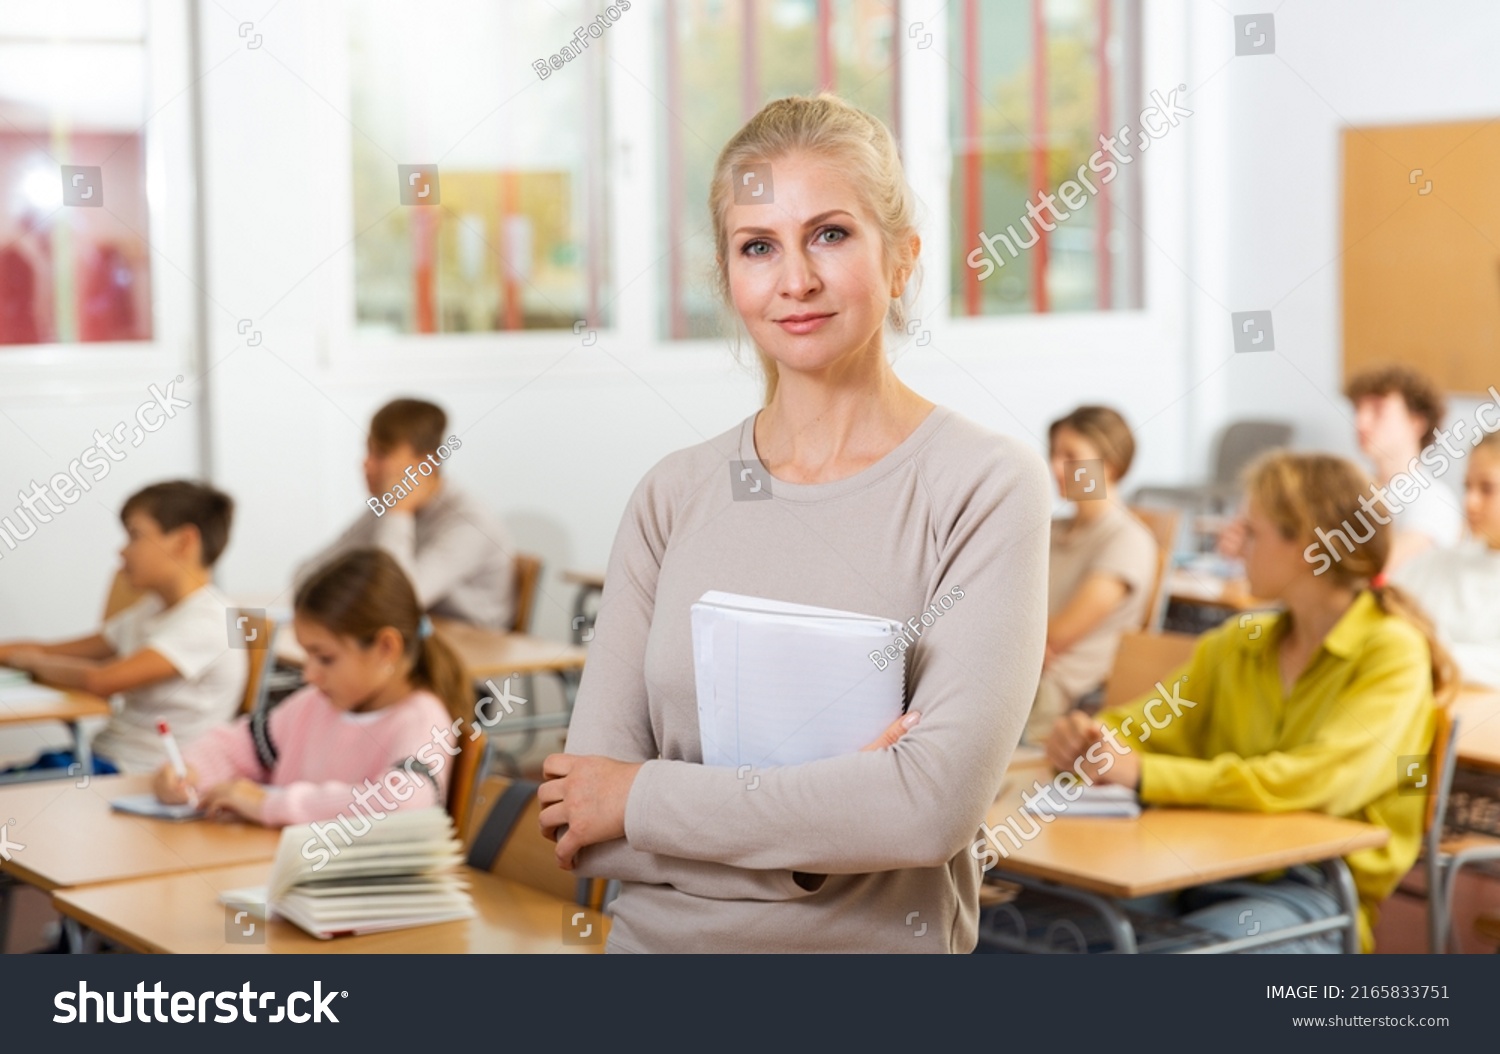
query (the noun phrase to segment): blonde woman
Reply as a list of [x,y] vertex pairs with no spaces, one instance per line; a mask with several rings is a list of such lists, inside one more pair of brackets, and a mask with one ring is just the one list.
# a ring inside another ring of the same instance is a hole
[[[1037,683],[1044,642],[1048,503],[1044,465],[1024,444],[986,431],[907,388],[886,361],[885,332],[901,326],[920,247],[912,200],[891,135],[880,122],[830,94],[771,102],[731,139],[718,158],[709,192],[721,291],[753,342],[766,376],[765,406],[723,435],[664,458],[640,483],[623,518],[609,563],[599,620],[565,750],[545,761],[541,816],[562,866],[623,881],[608,946],[614,951],[970,951],[976,943],[980,870],[968,852],[1019,737]],[[957,588],[964,597],[907,650],[907,715],[863,752],[758,772],[754,786],[732,769],[701,765],[689,619],[690,605],[710,588],[883,615],[905,621]],[[735,501],[734,480],[748,467],[770,497]],[[746,176],[775,197],[736,195]]]
[[[1136,447],[1129,428],[1120,413],[1104,406],[1083,406],[1051,424],[1049,431],[1050,464],[1059,495],[1077,494],[1074,516],[1053,520],[1050,536],[1047,644],[1043,672],[1025,734],[1030,742],[1044,741],[1056,719],[1102,685],[1111,670],[1122,632],[1140,628],[1156,574],[1158,548],[1153,534],[1119,501],[1117,484],[1130,469]],[[1094,493],[1087,496],[1071,475],[1093,472]]]
[[[1286,610],[1232,621],[1202,637],[1189,664],[1162,680],[1182,702],[1169,707],[1154,695],[1089,719],[1077,711],[1059,720],[1047,744],[1048,757],[1060,769],[1075,768],[1092,781],[1136,787],[1144,803],[1277,812],[1308,810],[1361,820],[1390,830],[1387,845],[1345,857],[1359,895],[1361,946],[1369,952],[1377,910],[1418,856],[1426,797],[1398,791],[1398,758],[1427,754],[1433,734],[1435,698],[1444,701],[1454,686],[1454,666],[1418,607],[1395,586],[1370,586],[1388,560],[1392,531],[1360,509],[1371,482],[1357,467],[1339,457],[1278,451],[1266,455],[1248,469],[1243,556],[1253,595],[1282,602]],[[1232,938],[1247,936],[1247,919],[1266,932],[1332,916],[1339,909],[1334,896],[1312,872],[1296,869],[1281,878],[1220,883],[1187,891],[1175,906],[1186,920]],[[1338,951],[1337,941],[1325,935],[1271,948],[1276,951]],[[1337,548],[1331,554],[1315,532],[1321,528]],[[1094,749],[1105,739],[1121,748]]]

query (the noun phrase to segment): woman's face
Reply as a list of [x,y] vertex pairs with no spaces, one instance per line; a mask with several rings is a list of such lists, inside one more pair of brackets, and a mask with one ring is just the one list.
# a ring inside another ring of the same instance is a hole
[[1313,568],[1303,556],[1306,544],[1294,539],[1286,539],[1253,498],[1248,501],[1243,520],[1245,531],[1240,556],[1243,561],[1249,590],[1253,596],[1268,600],[1281,599],[1294,581],[1311,575]]
[[[1051,440],[1049,454],[1050,467],[1060,496],[1066,497],[1070,481],[1066,478],[1070,462],[1102,460],[1101,452],[1097,446],[1082,434],[1067,426],[1059,426]],[[1106,483],[1111,484],[1115,482],[1113,473],[1106,464],[1104,471]]]
[[[882,330],[890,301],[905,281],[886,274],[879,228],[866,208],[856,186],[838,165],[808,154],[792,154],[767,165],[774,177],[761,185],[750,172],[744,190],[726,212],[726,264],[732,302],[757,347],[777,362],[780,368],[835,379],[842,373],[869,364],[865,356],[883,352]],[[763,184],[775,200],[754,203],[749,195]]]

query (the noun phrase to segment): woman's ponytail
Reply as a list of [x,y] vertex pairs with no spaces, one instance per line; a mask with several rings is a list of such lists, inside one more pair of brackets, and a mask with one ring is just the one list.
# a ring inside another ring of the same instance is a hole
[[1435,701],[1440,705],[1447,705],[1456,694],[1461,680],[1456,662],[1438,637],[1433,623],[1414,598],[1398,587],[1387,583],[1370,588],[1382,610],[1387,614],[1404,619],[1420,631],[1426,639],[1430,655],[1432,684]]

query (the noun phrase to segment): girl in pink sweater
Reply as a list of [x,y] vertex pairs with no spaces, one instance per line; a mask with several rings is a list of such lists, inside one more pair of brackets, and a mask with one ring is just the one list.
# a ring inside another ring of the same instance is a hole
[[350,816],[362,823],[361,811],[376,818],[393,808],[445,805],[450,772],[462,748],[456,734],[472,695],[457,656],[433,634],[410,583],[393,558],[379,550],[361,548],[335,559],[303,584],[295,597],[295,633],[307,656],[304,674],[309,684],[269,712],[248,716],[204,734],[185,753],[187,780],[165,764],[155,775],[155,791],[162,802],[181,803],[196,795],[210,814],[235,815],[272,827]]

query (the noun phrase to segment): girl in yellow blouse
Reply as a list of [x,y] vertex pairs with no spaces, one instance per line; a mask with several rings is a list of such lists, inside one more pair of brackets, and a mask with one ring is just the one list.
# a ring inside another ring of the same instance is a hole
[[[1394,586],[1370,584],[1388,559],[1391,536],[1381,505],[1368,501],[1370,481],[1351,463],[1331,456],[1275,451],[1248,469],[1243,557],[1252,595],[1280,601],[1285,611],[1238,617],[1202,637],[1189,664],[1161,682],[1176,701],[1152,696],[1089,718],[1076,711],[1058,720],[1047,743],[1048,757],[1060,769],[1080,768],[1092,780],[1136,787],[1144,803],[1279,812],[1307,810],[1374,823],[1391,831],[1387,845],[1346,856],[1359,897],[1361,944],[1369,952],[1377,908],[1418,857],[1426,795],[1397,785],[1401,759],[1426,756],[1432,741],[1435,699],[1445,701],[1455,682],[1453,665],[1419,608]],[[1337,900],[1308,869],[1295,869],[1278,877],[1215,884],[1183,893],[1176,906],[1184,920],[1230,937],[1246,936],[1252,923],[1268,931],[1337,914]],[[1268,948],[1272,951],[1336,951],[1337,941],[1325,935]],[[1119,746],[1091,750],[1105,739]]]

